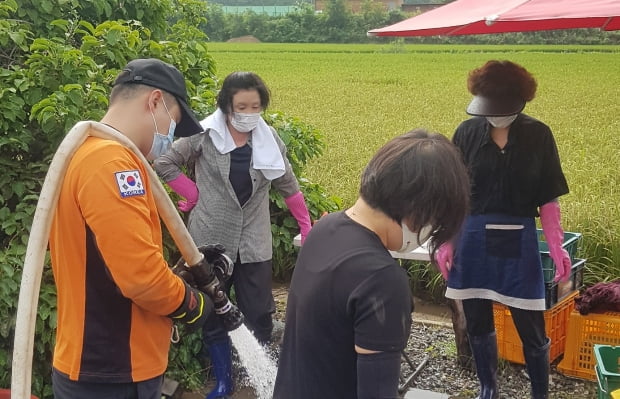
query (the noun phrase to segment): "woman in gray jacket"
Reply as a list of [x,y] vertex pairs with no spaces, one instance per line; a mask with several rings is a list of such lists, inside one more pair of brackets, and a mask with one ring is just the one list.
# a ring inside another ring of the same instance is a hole
[[[284,198],[286,204],[298,223],[303,242],[310,228],[310,219],[304,198],[286,155],[286,147],[273,128],[267,125],[260,114],[269,105],[269,91],[259,76],[250,72],[234,72],[226,77],[217,98],[217,110],[201,122],[205,133],[176,141],[168,152],[156,160],[154,166],[160,177],[177,193],[186,199],[179,202],[179,209],[189,213],[188,229],[197,246],[213,243],[222,243],[235,263],[234,272],[227,284],[234,286],[237,303],[245,317],[246,323],[261,344],[270,342],[273,326],[272,313],[276,310],[271,290],[272,276],[272,246],[269,204],[269,190],[272,185]],[[233,388],[231,365],[231,345],[227,332],[218,317],[211,317],[203,329],[203,341],[208,346],[217,382],[215,389],[207,395],[207,399],[212,399],[232,394]],[[183,168],[194,171],[195,182],[182,173]]]

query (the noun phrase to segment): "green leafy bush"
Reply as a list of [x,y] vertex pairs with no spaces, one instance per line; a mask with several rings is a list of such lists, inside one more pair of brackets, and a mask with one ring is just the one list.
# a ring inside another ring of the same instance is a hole
[[[328,196],[320,186],[309,181],[304,175],[304,168],[308,161],[322,154],[324,147],[323,137],[318,130],[305,124],[297,118],[287,117],[279,111],[265,114],[266,122],[275,128],[287,147],[287,155],[293,170],[299,181],[312,220],[317,220],[325,212],[331,212],[341,208],[341,199],[334,196]],[[273,241],[273,254],[274,276],[281,280],[287,280],[292,272],[294,265],[297,251],[293,244],[293,238],[299,232],[296,220],[288,211],[283,198],[273,190],[270,193],[271,226]]]

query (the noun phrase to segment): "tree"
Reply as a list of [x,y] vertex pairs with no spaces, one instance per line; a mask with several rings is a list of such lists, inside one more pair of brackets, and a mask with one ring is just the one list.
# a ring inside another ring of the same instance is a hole
[[336,28],[345,28],[347,21],[347,17],[349,13],[346,4],[344,0],[330,0],[326,3],[325,12],[327,16],[326,21],[328,26]]
[[204,31],[211,41],[224,41],[231,37],[228,28],[230,26],[230,22],[228,22],[227,14],[224,13],[222,5],[214,3],[208,5],[206,17],[207,21],[204,28]]

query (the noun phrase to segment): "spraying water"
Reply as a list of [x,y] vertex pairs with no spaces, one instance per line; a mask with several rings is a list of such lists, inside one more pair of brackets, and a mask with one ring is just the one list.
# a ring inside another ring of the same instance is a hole
[[234,346],[237,351],[241,365],[245,368],[248,376],[248,381],[254,390],[257,399],[271,399],[273,396],[273,392],[277,371],[276,363],[245,325],[241,325],[238,329],[228,332]]

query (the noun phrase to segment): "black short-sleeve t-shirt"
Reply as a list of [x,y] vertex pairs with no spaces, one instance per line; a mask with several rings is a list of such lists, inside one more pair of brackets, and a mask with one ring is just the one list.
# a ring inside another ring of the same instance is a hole
[[340,399],[357,397],[357,356],[354,346],[376,351],[402,351],[406,345],[410,330],[413,303],[406,273],[390,255],[376,234],[352,220],[343,211],[323,217],[313,228],[300,252],[291,283],[286,312],[286,325],[273,398],[309,398]]
[[503,213],[516,216],[531,217],[538,217],[538,207],[560,196],[568,193],[568,185],[562,170],[559,155],[553,135],[549,127],[543,123],[525,114],[520,114],[511,125],[506,146],[501,150],[490,137],[490,125],[484,117],[475,117],[461,123],[453,137],[454,144],[460,148],[470,172],[471,184],[471,214]]

